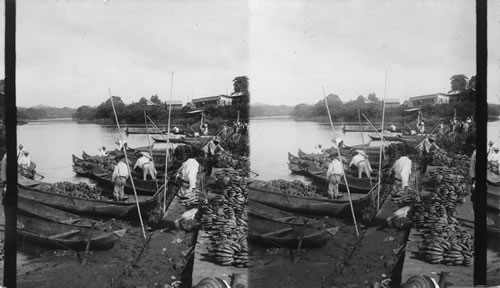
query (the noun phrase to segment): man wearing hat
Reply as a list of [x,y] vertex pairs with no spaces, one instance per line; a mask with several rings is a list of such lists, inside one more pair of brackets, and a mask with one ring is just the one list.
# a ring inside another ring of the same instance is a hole
[[436,136],[434,135],[429,135],[424,138],[424,139],[418,146],[417,144],[417,148],[419,152],[419,156],[421,163],[421,165],[422,173],[426,173],[427,167],[428,164],[432,162],[432,155],[436,150],[440,150],[440,148],[435,144]]
[[133,168],[134,170],[138,167],[142,168],[143,174],[143,180],[146,182],[147,178],[148,173],[152,179],[156,181],[157,172],[154,165],[152,158],[148,152],[137,152],[142,155],[140,156],[142,157],[138,158]]
[[119,162],[115,165],[112,177],[112,181],[114,184],[114,189],[113,194],[117,201],[122,201],[124,198],[124,187],[128,178],[130,175],[129,167],[125,161],[125,154],[121,153],[114,158]]
[[490,140],[488,144],[487,151],[487,158],[489,161],[490,155],[494,152],[494,148],[497,146],[495,146],[493,141]]
[[104,157],[108,155],[107,153],[109,152],[106,151],[106,147],[104,146],[102,146],[102,147],[98,149],[99,153],[99,155]]
[[358,150],[354,150],[356,151],[353,151],[353,155],[354,155],[349,165],[349,167],[354,166],[357,168],[358,172],[358,178],[360,179],[362,178],[362,174],[365,173],[369,179],[372,171],[367,155],[363,152],[365,151]]
[[221,153],[225,151],[221,145],[220,146],[220,141],[219,137],[215,137],[210,141],[208,142],[206,146],[202,148],[203,149],[201,150],[205,152],[205,156],[207,160],[206,175],[210,176],[212,172],[213,165],[215,165],[217,161],[217,154]]
[[26,170],[30,167],[31,163],[31,160],[29,156],[29,152],[27,150],[23,150],[20,157],[18,159],[18,165],[19,165],[21,169]]
[[340,158],[338,154],[339,153],[335,153],[334,158],[329,165],[327,171],[326,176],[329,182],[328,189],[328,193],[332,199],[341,197],[344,195],[343,194],[339,192],[339,188],[338,188],[340,181],[341,183],[341,178],[344,174],[344,171],[343,164],[339,158]]

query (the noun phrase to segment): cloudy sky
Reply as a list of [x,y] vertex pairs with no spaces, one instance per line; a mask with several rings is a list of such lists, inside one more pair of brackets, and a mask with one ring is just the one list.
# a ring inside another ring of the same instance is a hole
[[166,101],[170,98],[171,76],[174,71],[172,99],[185,101],[189,98],[217,95],[233,92],[232,81],[234,77],[248,74],[248,3],[243,1],[139,1],[135,0],[113,1],[76,1],[35,0],[31,1],[18,1],[17,52],[17,104],[23,107],[40,104],[59,106],[77,107],[83,105],[97,105],[109,98],[108,89],[128,103],[156,94]]
[[[232,79],[236,76],[249,75],[253,103],[285,104],[314,103],[323,97],[322,86],[329,93],[336,93],[345,101],[373,92],[383,99],[386,70],[388,75],[386,97],[403,99],[416,95],[449,91],[449,77],[455,74],[464,74],[469,77],[475,74],[475,1],[427,0],[423,1],[379,0],[363,0],[271,1],[261,0],[209,1],[111,0],[81,1],[33,0],[18,2],[17,47],[17,101],[19,106],[27,107],[41,104],[62,107],[78,107],[82,105],[98,105],[109,97],[108,88],[127,103],[156,94],[167,101],[170,96],[171,75],[174,71],[173,98],[180,100],[228,93],[232,92]],[[490,60],[498,71],[500,55],[494,61],[490,51]],[[496,16],[497,26],[500,13],[489,11]],[[500,97],[499,88],[491,92]]]

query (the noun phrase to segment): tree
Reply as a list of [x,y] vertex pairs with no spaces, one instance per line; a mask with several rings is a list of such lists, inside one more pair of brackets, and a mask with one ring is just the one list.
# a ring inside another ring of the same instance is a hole
[[469,86],[466,88],[474,90],[476,89],[476,77],[475,75],[471,77],[469,81],[467,86]]
[[235,77],[233,80],[234,94],[241,92],[246,95],[250,94],[249,93],[248,89],[249,85],[249,78],[246,76],[238,76],[240,77]]
[[150,101],[155,104],[159,104],[158,105],[162,103],[158,96],[159,95],[153,95],[152,97],[151,95]]
[[373,101],[371,102],[379,103],[380,101],[377,97],[375,93],[370,93],[368,96],[368,100]]
[[456,74],[458,75],[454,75],[450,78],[451,84],[451,88],[450,92],[463,92],[466,90],[468,81],[468,77],[466,75],[462,74]]
[[331,93],[326,97],[328,105],[333,105],[338,104],[336,105],[342,104],[342,102],[339,96],[335,94],[331,94]]

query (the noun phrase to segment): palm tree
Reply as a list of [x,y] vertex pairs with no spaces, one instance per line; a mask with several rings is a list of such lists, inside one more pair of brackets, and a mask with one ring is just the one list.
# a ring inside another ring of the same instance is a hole
[[466,90],[468,81],[468,77],[466,75],[462,74],[456,74],[458,75],[454,75],[450,78],[451,84],[451,88],[450,92],[463,92]]
[[248,90],[249,82],[249,78],[246,76],[238,76],[240,77],[235,77],[233,80],[234,93],[233,94],[240,92],[247,95],[249,94]]

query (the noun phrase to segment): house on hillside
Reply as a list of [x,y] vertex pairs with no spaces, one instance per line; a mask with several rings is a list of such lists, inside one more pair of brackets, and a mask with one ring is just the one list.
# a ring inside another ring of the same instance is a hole
[[458,92],[459,91],[449,93],[449,103],[452,104],[462,102],[468,102],[466,101],[472,102],[475,100],[476,96],[476,91],[473,89],[467,89],[466,91]]
[[170,106],[171,105],[172,110],[177,110],[182,109],[183,105],[182,101],[180,100],[173,100],[171,101],[165,101],[165,105],[166,105],[168,109]]
[[409,100],[412,106],[415,107],[420,107],[424,105],[429,105],[427,104],[433,105],[444,104],[449,103],[450,99],[450,95],[442,93],[434,93],[436,94],[431,94],[418,96],[410,97]]
[[232,99],[232,104],[247,104],[249,101],[248,93],[244,92],[237,92],[230,95],[230,96]]
[[388,109],[398,108],[400,107],[400,103],[399,99],[394,98],[390,99],[386,99],[382,101],[385,103],[385,108]]
[[406,100],[400,105],[404,108],[411,108],[413,107],[412,103],[408,100]]
[[196,107],[194,108],[205,108],[211,106],[224,106],[231,105],[232,103],[232,98],[228,96],[224,95],[219,95],[217,96],[212,96],[200,98],[192,99],[191,103]]

